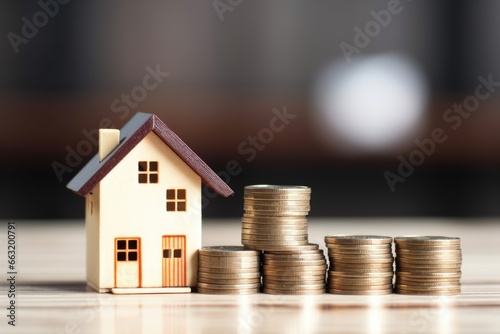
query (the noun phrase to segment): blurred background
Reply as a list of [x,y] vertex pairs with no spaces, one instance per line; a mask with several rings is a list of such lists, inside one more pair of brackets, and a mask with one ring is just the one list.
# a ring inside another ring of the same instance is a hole
[[[225,171],[228,160],[238,160],[242,170],[227,181],[237,194],[231,199],[211,198],[203,213],[205,217],[241,217],[243,186],[257,183],[310,185],[313,191],[311,216],[371,217],[376,216],[496,216],[500,214],[500,46],[498,42],[500,1],[431,1],[258,1],[238,0],[192,1],[102,1],[98,2],[41,0],[37,1],[0,1],[0,27],[3,37],[0,52],[0,219],[35,219],[84,218],[84,199],[66,189],[66,185],[97,150],[94,134],[99,126],[121,128],[137,110],[156,114],[216,171]],[[435,130],[441,131],[438,142],[432,139]]]

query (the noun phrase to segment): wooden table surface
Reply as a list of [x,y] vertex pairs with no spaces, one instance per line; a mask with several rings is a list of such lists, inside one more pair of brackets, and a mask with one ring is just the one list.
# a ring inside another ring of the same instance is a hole
[[[193,293],[176,295],[122,295],[98,294],[85,287],[84,222],[20,221],[16,222],[18,250],[17,266],[16,327],[8,326],[6,280],[2,279],[0,298],[0,333],[256,333],[500,333],[500,223],[491,220],[395,219],[365,219],[361,220],[309,219],[309,240],[324,246],[323,239],[324,235],[340,233],[399,235],[418,234],[459,236],[462,241],[463,262],[462,295],[450,297],[387,295],[383,296],[346,296],[326,294],[315,296],[280,296],[261,294],[242,296],[216,296]],[[225,221],[204,220],[203,245],[240,245],[240,222],[235,219]],[[7,270],[6,224],[0,229],[1,260],[0,270],[5,278]]]

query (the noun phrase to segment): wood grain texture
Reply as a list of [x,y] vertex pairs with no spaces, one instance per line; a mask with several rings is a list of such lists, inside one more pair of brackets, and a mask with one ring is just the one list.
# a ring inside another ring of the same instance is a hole
[[[396,295],[378,296],[346,296],[325,294],[316,296],[277,296],[262,294],[246,296],[215,296],[198,294],[146,295],[121,295],[99,294],[85,287],[85,236],[83,222],[62,222],[50,224],[46,222],[17,222],[18,264],[17,327],[7,326],[7,318],[3,315],[0,322],[0,333],[499,333],[500,326],[500,225],[492,221],[459,221],[424,219],[365,219],[361,221],[328,219],[330,220],[309,220],[309,239],[324,247],[323,239],[325,235],[338,233],[381,234],[394,236],[408,234],[424,234],[457,236],[462,239],[463,261],[463,293],[455,297],[409,296]],[[227,221],[204,221],[204,245],[223,245],[240,244],[240,222],[236,219]],[[0,294],[0,308],[5,309],[7,301],[6,293]],[[6,245],[6,229],[0,231],[0,245]],[[7,272],[5,263],[2,272]]]

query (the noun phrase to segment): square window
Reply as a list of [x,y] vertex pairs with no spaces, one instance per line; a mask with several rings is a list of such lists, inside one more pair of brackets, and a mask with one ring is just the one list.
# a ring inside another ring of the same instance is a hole
[[175,189],[167,189],[166,194],[167,201],[168,200],[175,200]]
[[186,211],[186,202],[177,202],[177,211]]
[[138,182],[141,183],[147,183],[147,176],[149,175],[145,174],[139,174],[138,177]]
[[126,261],[126,252],[117,252],[117,261]]
[[163,252],[163,258],[171,258],[171,250],[169,249],[164,249]]
[[135,251],[131,252],[129,252],[128,255],[128,261],[137,261],[137,252]]
[[117,243],[117,249],[126,249],[126,240],[118,240]]
[[156,161],[151,161],[149,164],[149,171],[158,171],[158,162]]
[[148,170],[147,167],[147,161],[139,161],[138,166],[138,170],[144,172],[146,172]]
[[128,249],[137,249],[137,240],[129,240],[128,243]]
[[167,211],[175,211],[175,202],[173,201],[169,201],[171,202],[167,202],[166,207]]
[[149,183],[158,183],[158,174],[156,173],[151,173],[149,176]]
[[177,199],[186,199],[186,190],[184,189],[178,189],[177,192]]
[[173,256],[175,258],[180,258],[182,255],[182,250],[180,249],[174,249]]

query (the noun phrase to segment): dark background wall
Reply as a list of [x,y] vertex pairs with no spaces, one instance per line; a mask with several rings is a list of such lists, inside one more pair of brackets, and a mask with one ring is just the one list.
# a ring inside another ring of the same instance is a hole
[[[245,185],[259,183],[296,184],[310,185],[313,189],[312,216],[495,216],[500,214],[500,95],[495,90],[453,131],[443,120],[445,111],[475,93],[479,76],[500,82],[499,53],[500,3],[493,1],[401,1],[385,26],[377,22],[371,11],[386,13],[396,3],[389,1],[247,1],[228,0],[195,2],[173,1],[117,1],[87,2],[75,0],[62,4],[50,1],[0,2],[0,30],[3,37],[0,53],[0,219],[83,217],[83,200],[66,189],[65,185],[98,149],[93,143],[95,130],[101,126],[121,128],[136,111],[155,113],[216,171],[225,171],[227,161],[238,160],[242,170],[228,181],[237,194],[232,199],[210,198],[204,216],[240,216],[242,212],[242,192]],[[345,87],[355,69],[362,77],[350,92],[348,101],[367,101],[366,112],[353,117],[348,106],[343,111],[332,128],[317,98],[321,80],[331,68],[341,69],[332,76],[339,81],[326,96],[335,96],[335,87]],[[404,134],[381,146],[373,148],[370,142],[355,142],[364,135],[343,131],[342,116],[361,123],[376,115],[374,129],[408,112],[408,105],[421,112]],[[408,159],[418,148],[413,141],[427,139],[435,128],[446,128],[447,141],[436,144],[434,152],[391,191],[384,172],[398,173],[399,156]],[[282,113],[285,106],[288,113],[297,116],[250,155],[251,139],[265,129],[278,110]],[[362,86],[371,80],[383,83],[387,78],[404,88],[417,79],[424,93],[409,89],[410,97],[384,92],[382,85]],[[145,75],[157,69],[170,74],[158,77],[158,86],[126,104],[123,96],[140,92]],[[379,24],[367,46],[356,46],[356,26],[363,31],[369,24]],[[362,67],[378,58],[394,63],[394,67]],[[395,77],[401,58],[413,77]],[[349,63],[341,47],[346,43],[357,48]],[[392,116],[385,113],[387,100],[401,103]],[[367,96],[381,88],[382,102]],[[25,24],[39,24],[30,30]]]

